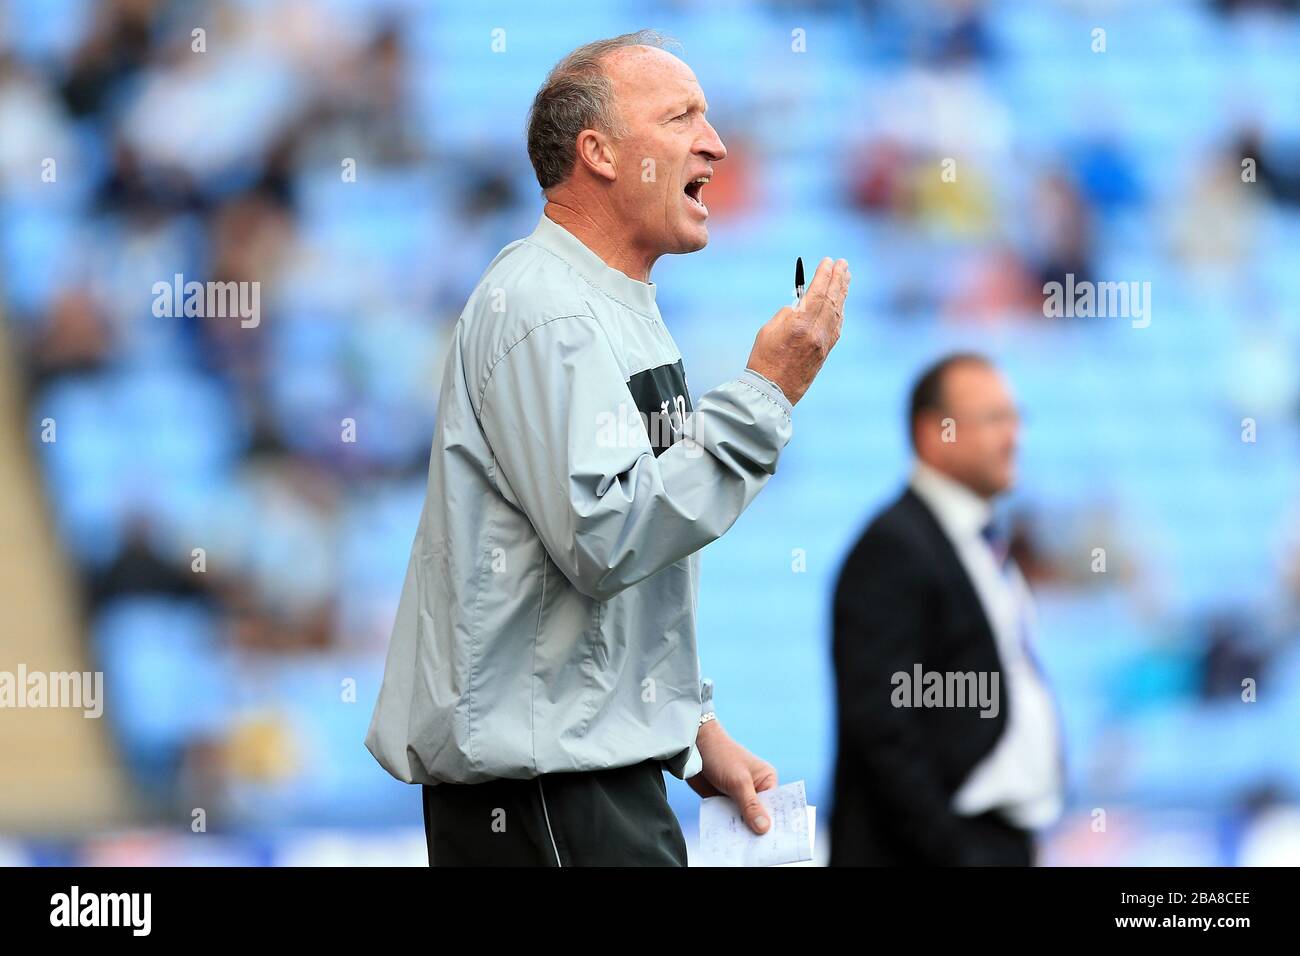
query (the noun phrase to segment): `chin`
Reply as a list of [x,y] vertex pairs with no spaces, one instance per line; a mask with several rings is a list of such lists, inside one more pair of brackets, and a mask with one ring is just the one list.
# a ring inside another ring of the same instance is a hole
[[992,499],[1009,491],[1014,482],[1014,474],[1010,472],[986,472],[982,474],[972,475],[966,485],[985,499]]
[[677,252],[684,254],[699,251],[707,246],[709,239],[707,227],[701,226],[684,230],[679,239]]

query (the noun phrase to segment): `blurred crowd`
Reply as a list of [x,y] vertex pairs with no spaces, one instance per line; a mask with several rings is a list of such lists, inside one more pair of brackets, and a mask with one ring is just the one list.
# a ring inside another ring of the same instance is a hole
[[[777,233],[841,244],[859,274],[852,305],[862,325],[799,426],[780,506],[825,488],[824,509],[792,516],[832,553],[902,473],[900,404],[909,373],[952,343],[972,343],[1006,362],[1030,416],[1025,493],[1017,498],[1015,552],[1061,636],[1047,652],[1063,673],[1081,798],[1195,808],[1246,820],[1300,795],[1300,750],[1190,764],[1179,755],[1205,721],[1223,746],[1296,717],[1273,697],[1267,726],[1229,715],[1249,674],[1272,694],[1300,695],[1300,444],[1300,272],[1300,24],[1293,2],[1049,5],[1024,2],[851,2],[727,4],[706,14],[689,5],[587,4],[567,22],[521,1],[489,12],[385,0],[0,2],[0,302],[22,372],[31,439],[61,543],[78,570],[89,654],[107,674],[113,733],[150,820],[178,820],[201,798],[233,826],[390,821],[399,796],[360,746],[422,497],[446,337],[468,293],[499,247],[531,230],[541,204],[521,139],[525,108],[551,62],[592,36],[652,25],[681,37],[730,151],[709,194],[714,240],[703,261],[666,267],[659,300],[699,389],[723,363],[711,311],[726,300],[748,309],[727,331],[739,358],[785,289],[759,290]],[[1120,321],[1063,324],[1043,314],[1043,285],[1073,281],[1151,280],[1159,313],[1148,336]],[[229,317],[157,317],[152,288],[173,279],[261,284],[256,328]],[[718,609],[749,601],[753,569],[726,557],[706,564],[705,593]],[[874,395],[875,431],[819,442],[837,398]],[[820,726],[781,745],[817,786],[827,769]],[[772,616],[818,621],[833,560],[819,574]],[[718,671],[747,651],[732,634],[703,635]],[[785,533],[755,516],[735,548]],[[801,657],[821,681],[821,644],[814,638]],[[807,52],[792,53],[791,30],[807,30]],[[1242,441],[1242,419],[1258,423],[1259,441]],[[44,419],[57,422],[58,440],[39,440]],[[866,463],[866,484],[837,464]],[[731,706],[760,708],[739,689]]]

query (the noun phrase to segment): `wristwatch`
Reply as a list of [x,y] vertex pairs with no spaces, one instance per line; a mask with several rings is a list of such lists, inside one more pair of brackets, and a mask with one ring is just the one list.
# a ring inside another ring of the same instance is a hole
[[714,683],[709,677],[701,680],[701,714],[697,729],[710,721],[717,719],[713,706]]

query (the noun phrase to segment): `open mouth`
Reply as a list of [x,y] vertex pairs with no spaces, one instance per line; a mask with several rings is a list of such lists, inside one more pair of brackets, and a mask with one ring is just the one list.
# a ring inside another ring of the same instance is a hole
[[704,185],[708,183],[711,177],[706,176],[702,176],[686,184],[684,188],[684,193],[688,201],[695,207],[707,215],[707,208],[702,200],[702,192]]

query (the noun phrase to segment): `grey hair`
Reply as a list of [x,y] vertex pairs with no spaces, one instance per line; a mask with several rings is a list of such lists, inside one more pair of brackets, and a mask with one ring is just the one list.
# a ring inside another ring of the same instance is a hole
[[588,43],[572,51],[556,64],[535,96],[529,115],[527,130],[528,154],[543,192],[564,181],[572,172],[576,157],[576,138],[584,129],[597,129],[617,139],[627,134],[627,127],[615,107],[613,85],[602,64],[606,55],[620,48],[641,45],[664,49],[681,46],[676,40],[657,31],[646,29]]

